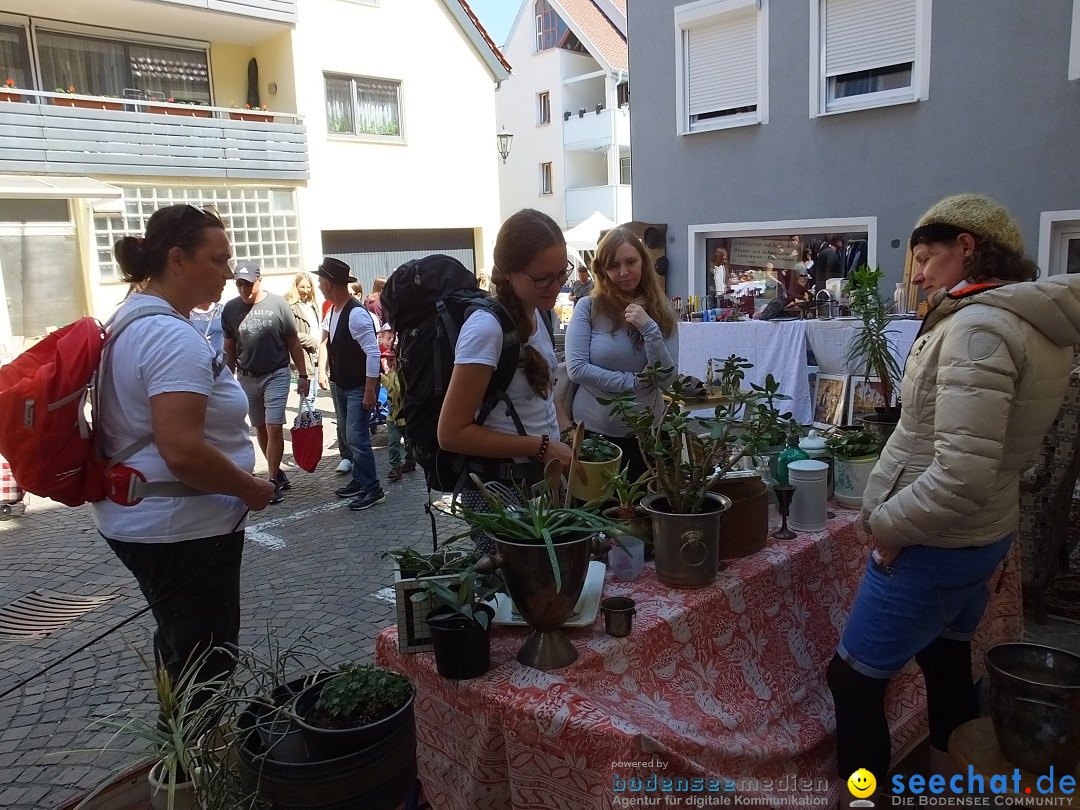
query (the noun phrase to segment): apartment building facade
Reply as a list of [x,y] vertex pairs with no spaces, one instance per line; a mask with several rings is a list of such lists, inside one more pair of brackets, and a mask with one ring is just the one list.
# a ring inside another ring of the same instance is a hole
[[227,223],[236,257],[259,260],[271,289],[286,290],[296,270],[313,270],[325,253],[348,259],[367,281],[415,254],[447,249],[474,267],[483,265],[498,224],[494,94],[509,68],[461,0],[188,0],[113,0],[77,5],[61,0],[0,0],[0,255],[5,307],[0,308],[0,343],[10,354],[26,339],[85,314],[106,318],[126,292],[110,250],[118,235],[142,232],[151,213],[164,204],[213,205]]
[[763,261],[784,254],[777,246],[821,240],[827,234],[843,234],[864,244],[863,260],[886,271],[885,283],[902,281],[908,234],[921,213],[946,194],[979,191],[1001,200],[1020,221],[1028,252],[1046,272],[1080,272],[1080,6],[1079,0],[1052,0],[1023,4],[1000,0],[659,0],[630,6],[628,26],[636,95],[649,100],[649,114],[636,116],[632,139],[635,162],[634,207],[638,219],[668,223],[669,294],[707,293],[715,246]]
[[626,41],[626,0],[522,0],[503,50],[514,67],[513,74],[497,95],[498,124],[514,134],[513,149],[499,175],[503,216],[525,207],[543,210],[565,228],[572,228],[598,212],[613,223],[633,219],[631,201],[629,66]]

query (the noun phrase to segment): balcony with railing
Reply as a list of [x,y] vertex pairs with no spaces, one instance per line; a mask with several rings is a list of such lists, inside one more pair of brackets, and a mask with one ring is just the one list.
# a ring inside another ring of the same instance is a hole
[[275,21],[295,24],[297,17],[297,0],[153,0],[155,2],[172,6],[181,6],[217,12],[221,12]]
[[592,151],[608,147],[614,143],[628,148],[630,144],[629,108],[608,109],[596,104],[592,109],[581,107],[576,110],[568,110],[563,112],[563,142],[565,151]]
[[567,226],[572,227],[580,223],[597,211],[614,222],[624,222],[632,219],[631,186],[627,184],[570,188],[565,191],[565,215]]
[[225,108],[154,101],[19,90],[12,93],[0,93],[0,172],[51,174],[142,175],[302,180],[309,176],[306,129],[301,116],[287,112]]

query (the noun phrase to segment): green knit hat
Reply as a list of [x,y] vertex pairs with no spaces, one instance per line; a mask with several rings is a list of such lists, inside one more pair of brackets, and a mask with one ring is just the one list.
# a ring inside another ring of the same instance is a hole
[[1023,253],[1023,238],[1020,230],[1013,218],[1000,204],[983,195],[966,193],[948,197],[935,204],[918,221],[916,231],[929,225],[948,225],[992,241],[1004,248],[1019,255]]

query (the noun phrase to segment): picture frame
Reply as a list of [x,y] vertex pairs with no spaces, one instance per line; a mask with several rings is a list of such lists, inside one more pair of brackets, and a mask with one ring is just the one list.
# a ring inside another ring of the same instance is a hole
[[824,374],[819,373],[816,380],[813,403],[813,421],[837,426],[845,423],[844,418],[847,413],[847,399],[848,375]]
[[885,407],[889,404],[885,400],[885,393],[884,386],[879,377],[874,375],[866,376],[857,375],[850,378],[847,394],[847,405],[845,411],[848,417],[847,424],[859,424],[858,416],[875,414],[875,407]]

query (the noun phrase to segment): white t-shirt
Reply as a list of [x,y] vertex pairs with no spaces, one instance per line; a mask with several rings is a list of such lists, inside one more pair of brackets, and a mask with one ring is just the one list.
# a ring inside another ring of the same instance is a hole
[[[106,350],[107,370],[102,376],[98,397],[96,434],[105,457],[111,457],[152,431],[149,397],[168,392],[191,392],[207,396],[204,436],[243,470],[254,470],[255,456],[247,422],[248,399],[228,369],[213,377],[214,354],[208,343],[191,324],[165,315],[145,317],[130,324]],[[123,506],[107,500],[90,505],[98,530],[107,538],[130,542],[155,543],[174,542],[222,535],[237,529],[246,508],[237,496],[207,495],[176,498],[151,497],[133,506]],[[123,463],[141,472],[148,482],[177,481],[152,442]],[[162,299],[137,293],[129,297],[117,312],[117,318],[134,308],[163,306]]]
[[[455,364],[479,364],[496,367],[501,353],[503,338],[503,332],[497,318],[490,312],[479,310],[470,315],[462,327],[455,348]],[[554,438],[560,436],[553,394],[545,398],[539,397],[528,383],[523,369],[518,367],[506,392],[528,435],[535,436],[546,434]],[[538,310],[536,316],[536,328],[526,344],[535,348],[547,363],[553,378],[557,367],[557,361],[552,342]],[[498,432],[517,435],[518,430],[504,403],[498,403],[484,422],[484,427]]]

